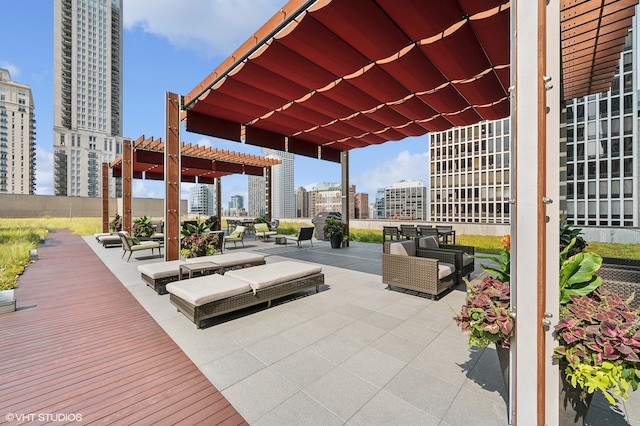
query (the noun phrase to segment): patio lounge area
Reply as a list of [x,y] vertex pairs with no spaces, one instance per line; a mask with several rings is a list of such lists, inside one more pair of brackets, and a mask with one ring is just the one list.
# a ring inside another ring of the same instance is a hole
[[[326,279],[318,294],[311,290],[276,302],[268,309],[263,304],[206,321],[200,330],[170,304],[167,295],[158,295],[141,280],[137,265],[159,261],[146,253],[135,254],[128,263],[121,258],[121,247],[104,248],[91,237],[78,237],[66,231],[53,232],[39,250],[40,260],[27,268],[17,289],[18,311],[1,316],[0,327],[2,364],[0,368],[1,412],[20,414],[44,412],[83,415],[83,421],[115,423],[170,419],[178,423],[277,425],[343,425],[507,425],[505,393],[494,348],[479,350],[468,347],[466,338],[452,320],[451,306],[458,310],[465,296],[464,288],[456,287],[436,302],[416,293],[387,289],[381,279],[381,249],[379,244],[353,243],[347,248],[331,249],[328,241],[313,241],[313,246],[277,245],[272,241],[245,241],[246,247],[231,248],[227,251],[255,251],[265,255],[267,264],[289,259],[321,265]],[[640,396],[635,392],[628,401],[612,410],[602,396],[596,394],[588,418],[589,424],[640,425]],[[477,279],[482,270],[477,266],[472,278]]]

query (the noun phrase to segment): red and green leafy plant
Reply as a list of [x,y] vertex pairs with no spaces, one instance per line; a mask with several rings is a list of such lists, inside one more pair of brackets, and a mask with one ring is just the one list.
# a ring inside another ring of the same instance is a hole
[[145,216],[134,219],[132,225],[132,233],[134,237],[150,237],[154,232],[150,217],[149,219],[145,214]]
[[599,289],[590,294],[580,296],[576,295],[569,296],[570,301],[561,307],[559,323],[555,326],[555,336],[559,344],[554,350],[554,358],[567,361],[567,366],[563,372],[573,387],[580,386],[590,394],[599,389],[611,404],[616,404],[614,397],[618,396],[624,400],[628,398],[629,389],[637,390],[640,376],[640,334],[638,330],[640,319],[638,312],[631,309],[626,301],[616,294]]
[[183,257],[188,258],[213,255],[217,252],[216,247],[219,238],[217,233],[193,233],[190,235],[182,238],[180,252]]
[[514,321],[510,314],[510,283],[489,277],[485,277],[477,287],[468,283],[467,296],[460,312],[454,311],[456,324],[461,327],[463,333],[469,335],[469,344],[481,348],[485,347],[491,344],[505,348],[509,348],[510,340],[514,332]]

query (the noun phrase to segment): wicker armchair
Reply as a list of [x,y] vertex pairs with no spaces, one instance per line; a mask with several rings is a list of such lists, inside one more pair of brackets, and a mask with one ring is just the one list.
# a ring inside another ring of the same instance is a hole
[[434,258],[422,257],[415,249],[415,239],[397,242],[385,242],[384,246],[382,270],[382,282],[387,284],[389,288],[393,286],[416,291],[430,295],[435,300],[442,293],[456,284],[457,275],[455,267],[455,253],[442,250],[438,255],[441,258]]
[[458,272],[458,278],[457,282],[460,283],[463,281],[463,276],[469,278],[474,271],[475,267],[473,256],[475,254],[475,250],[473,246],[468,246],[439,243],[437,236],[428,236],[416,239],[417,250],[421,256],[428,257],[433,257],[438,256],[438,253],[442,251],[447,251],[455,253],[455,259],[454,263]]

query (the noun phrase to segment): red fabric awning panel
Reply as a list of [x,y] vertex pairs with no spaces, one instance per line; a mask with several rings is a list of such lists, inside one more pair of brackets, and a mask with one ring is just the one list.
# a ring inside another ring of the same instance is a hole
[[[366,0],[332,1],[318,1],[216,82],[210,90],[191,103],[188,96],[186,109],[296,139],[298,145],[303,142],[343,150],[420,135],[454,125],[469,124],[510,111],[507,91],[508,73],[499,74],[497,70],[509,68],[509,3],[502,0],[485,0],[426,2],[422,0]],[[207,134],[217,134],[212,128]],[[315,155],[315,149],[305,150]]]
[[[479,121],[505,118],[510,112],[510,0],[444,0],[429,2],[422,0],[290,0],[288,4],[227,60],[185,97],[186,130],[222,137],[228,136],[233,128],[253,128],[294,140],[296,149],[305,155],[336,159],[336,152],[475,123]],[[564,99],[605,90],[611,80],[637,0],[560,0]],[[188,116],[193,112],[212,117],[211,125],[200,119],[190,127]],[[262,146],[258,137],[246,142]],[[333,150],[323,156],[322,148]]]

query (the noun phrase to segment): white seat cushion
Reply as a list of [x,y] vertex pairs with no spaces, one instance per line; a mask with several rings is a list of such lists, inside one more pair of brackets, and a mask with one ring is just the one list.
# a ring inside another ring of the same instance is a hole
[[234,252],[232,253],[199,257],[186,259],[186,261],[191,263],[208,262],[213,262],[224,267],[232,266],[247,263],[251,263],[263,261],[265,256],[263,255],[246,252]]
[[408,256],[415,256],[416,254],[415,242],[412,240],[405,240],[407,241],[396,242],[390,243],[389,252],[390,254]]
[[205,276],[179,281],[167,284],[166,289],[168,292],[190,304],[196,306],[200,306],[208,303],[244,293],[250,292],[251,288],[247,282],[230,277],[226,275],[213,274]]
[[456,269],[455,265],[447,263],[439,262],[439,279],[442,279],[454,273]]
[[246,282],[251,286],[255,295],[256,290],[317,273],[321,272],[322,268],[317,265],[291,261],[282,261],[263,265],[226,272],[224,276],[229,276]]
[[179,273],[179,266],[186,262],[182,260],[175,260],[173,261],[160,262],[141,265],[140,264],[137,268],[140,273],[145,275],[153,279],[158,279],[167,277],[172,276],[177,276]]

